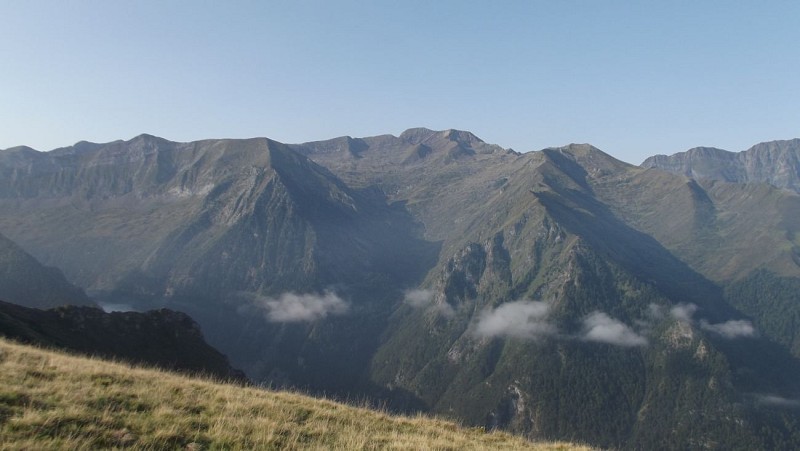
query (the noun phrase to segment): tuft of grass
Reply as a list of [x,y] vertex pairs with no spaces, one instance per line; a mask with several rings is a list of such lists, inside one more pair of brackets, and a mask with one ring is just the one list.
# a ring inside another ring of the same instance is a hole
[[451,422],[424,416],[398,416],[283,391],[272,391],[221,383],[157,370],[48,351],[0,339],[0,450],[33,449],[140,449],[144,450],[183,449],[189,451],[263,449],[419,449],[452,450],[477,449],[590,450],[588,447],[562,443],[535,443],[501,432],[486,432],[479,428],[463,428]]

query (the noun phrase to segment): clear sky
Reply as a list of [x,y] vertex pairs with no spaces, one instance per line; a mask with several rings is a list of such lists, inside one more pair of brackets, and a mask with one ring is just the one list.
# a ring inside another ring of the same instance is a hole
[[23,144],[45,151],[84,140],[103,142],[149,133],[176,141],[263,136],[290,143],[338,137],[397,134],[410,127],[465,129],[492,143],[522,151],[586,141],[623,160],[638,163],[651,154],[679,152],[695,146],[713,146],[738,151],[762,141],[800,137],[800,1],[594,1],[294,0],[284,1],[0,0],[0,149]]

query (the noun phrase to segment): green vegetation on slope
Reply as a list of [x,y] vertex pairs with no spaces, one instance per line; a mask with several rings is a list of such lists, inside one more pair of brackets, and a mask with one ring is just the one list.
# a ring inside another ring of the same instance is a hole
[[780,276],[765,270],[760,270],[743,279],[732,283],[726,286],[726,295],[730,302],[746,314],[752,317],[761,332],[778,342],[788,347],[795,357],[800,357],[800,279]]
[[590,448],[555,443],[537,444],[504,433],[462,428],[450,422],[424,417],[401,417],[290,393],[246,388],[154,370],[60,354],[0,340],[0,449],[188,449],[487,449],[586,450]]

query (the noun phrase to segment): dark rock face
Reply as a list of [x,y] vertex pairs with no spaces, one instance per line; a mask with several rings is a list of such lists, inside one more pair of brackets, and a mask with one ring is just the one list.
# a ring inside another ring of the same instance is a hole
[[244,374],[230,366],[226,357],[208,345],[205,341],[198,325],[186,314],[165,309],[145,312],[117,312],[107,313],[98,308],[70,306],[65,306],[47,310],[32,309],[0,301],[0,335],[27,343],[68,350],[90,355],[156,366],[160,368],[195,374],[202,374],[226,380],[246,381]]
[[641,165],[646,168],[657,168],[684,175],[694,178],[719,180],[737,183],[767,183],[774,186],[800,192],[800,139],[768,142],[756,145],[746,151],[736,153],[714,148],[696,148],[669,156],[659,155],[648,158]]

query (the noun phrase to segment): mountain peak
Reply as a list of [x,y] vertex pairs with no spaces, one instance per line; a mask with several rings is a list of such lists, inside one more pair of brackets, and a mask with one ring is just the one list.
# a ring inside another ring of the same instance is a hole
[[449,129],[440,133],[444,133],[444,137],[453,141],[472,144],[477,143],[483,143],[485,142],[469,131],[465,131],[453,129]]
[[412,128],[407,130],[400,134],[399,138],[413,144],[420,144],[429,140],[438,139],[446,140],[466,144],[484,143],[485,142],[469,131],[450,129],[438,131],[431,130],[426,128],[421,127],[419,128]]
[[562,155],[579,164],[585,168],[595,171],[602,170],[611,170],[618,169],[629,166],[628,164],[619,160],[599,149],[589,144],[584,143],[580,144],[576,143],[572,143],[566,146],[544,149],[543,152],[553,159],[554,154]]
[[588,143],[571,143],[567,145],[557,148],[563,152],[567,152],[576,155],[588,155],[594,153],[599,153],[605,155],[609,155],[604,152]]
[[129,140],[130,143],[140,142],[151,143],[149,142],[158,143],[166,143],[170,141],[160,137],[146,133],[142,133]]
[[405,141],[409,142],[413,144],[419,144],[423,142],[428,139],[437,132],[423,127],[419,127],[417,128],[411,128],[406,130],[399,135],[399,138]]
[[8,153],[16,153],[20,152],[29,153],[39,153],[39,151],[28,146],[22,145],[18,146],[16,146],[5,149],[0,149],[0,151]]
[[336,154],[341,153],[346,154],[352,157],[358,158],[362,152],[368,149],[369,145],[362,138],[354,138],[350,136],[342,136],[333,139],[321,141],[308,142],[294,147],[294,149],[305,155],[309,153],[324,154]]

